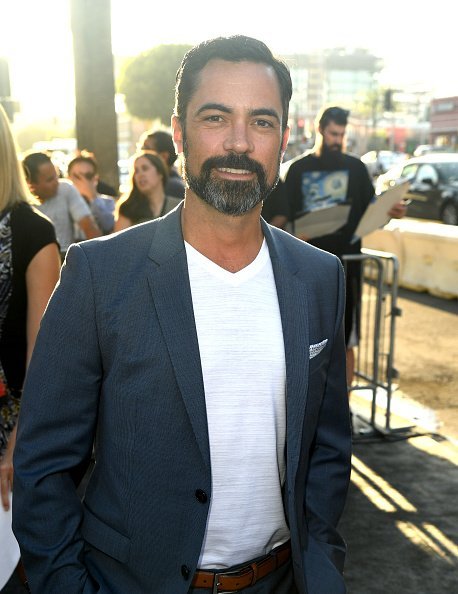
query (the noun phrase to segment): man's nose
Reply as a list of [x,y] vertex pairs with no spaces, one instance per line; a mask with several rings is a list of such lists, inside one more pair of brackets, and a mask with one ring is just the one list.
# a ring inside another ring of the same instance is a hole
[[223,146],[225,150],[240,154],[249,153],[253,151],[254,147],[249,128],[245,122],[239,122],[233,124],[230,128],[227,136],[224,142]]

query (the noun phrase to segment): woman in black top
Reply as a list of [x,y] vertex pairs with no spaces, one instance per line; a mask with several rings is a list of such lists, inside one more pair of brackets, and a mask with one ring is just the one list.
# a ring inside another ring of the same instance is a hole
[[168,177],[167,168],[163,160],[158,154],[151,151],[142,151],[133,156],[133,171],[131,181],[131,189],[127,197],[119,201],[115,225],[115,232],[136,224],[160,217],[168,213],[179,203],[180,199],[165,195],[165,186]]
[[0,477],[1,499],[4,509],[8,510],[13,473],[12,460],[16,431],[16,425],[21,393],[27,365],[30,359],[43,312],[59,277],[60,263],[59,250],[53,225],[51,221],[32,207],[33,199],[28,191],[21,166],[17,158],[16,147],[5,112],[0,105]]

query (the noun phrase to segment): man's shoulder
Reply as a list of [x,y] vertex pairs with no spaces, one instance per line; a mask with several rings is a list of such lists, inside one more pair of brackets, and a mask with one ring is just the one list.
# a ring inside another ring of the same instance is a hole
[[160,221],[160,219],[155,219],[153,220],[147,221],[110,234],[108,235],[85,241],[80,244],[86,249],[96,251],[100,249],[108,250],[124,249],[131,244],[133,245],[140,244],[147,238],[151,238],[155,227]]
[[66,258],[74,262],[86,261],[89,267],[93,272],[94,278],[106,277],[116,279],[130,271],[137,269],[145,262],[151,245],[153,220],[139,225],[136,225],[118,232],[88,240],[82,241],[70,247]]
[[57,200],[56,209],[58,209],[61,213],[64,209],[69,212],[72,219],[76,222],[82,221],[80,220],[91,215],[91,211],[86,201],[76,188],[71,181],[61,179],[59,183],[58,191],[56,196]]
[[84,199],[70,180],[63,179],[59,179],[58,190],[56,196],[57,198],[62,197],[74,202],[82,203],[86,206],[86,203]]
[[159,232],[160,237],[165,236],[170,243],[171,241],[170,237],[176,230],[176,225],[179,225],[180,218],[178,214],[173,211],[163,217],[151,220],[135,225],[114,233],[89,240],[84,241],[79,244],[85,251],[96,259],[100,255],[104,254],[116,260],[118,256],[123,259],[128,260],[125,256],[127,252],[138,254],[148,251],[157,232],[162,228]]
[[275,229],[271,228],[275,252],[274,253],[283,268],[290,270],[295,277],[300,283],[314,291],[317,290],[325,292],[333,291],[337,285],[338,271],[342,266],[338,258],[334,255],[299,239],[288,233],[279,229]]
[[343,153],[343,158],[346,163],[358,168],[365,167],[364,163],[361,160],[359,156],[353,153]]
[[115,205],[115,200],[112,196],[104,194],[97,194],[96,199],[107,204],[110,204]]
[[304,152],[290,160],[281,165],[281,178],[284,180],[290,172],[299,171],[309,166],[309,164],[314,163],[317,159],[316,155],[312,149],[309,149]]
[[75,192],[80,196],[79,192],[76,189],[71,181],[66,179],[59,179],[58,182],[58,189],[57,194],[60,195],[71,195],[75,193]]
[[[272,226],[270,226],[271,233],[277,246],[281,246],[287,249],[288,254],[298,258],[302,261],[310,262],[312,260],[319,262],[325,262],[330,263],[338,259],[336,256],[296,237],[290,233]],[[280,255],[282,250],[280,249]]]
[[304,161],[305,160],[309,160],[313,158],[316,158],[316,153],[314,149],[310,148],[301,153],[292,159],[290,160],[291,164],[295,164],[295,163]]

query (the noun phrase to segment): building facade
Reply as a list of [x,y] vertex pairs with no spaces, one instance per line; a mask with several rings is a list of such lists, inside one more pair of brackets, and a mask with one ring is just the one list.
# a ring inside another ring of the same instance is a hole
[[430,119],[430,138],[431,144],[447,147],[448,149],[458,150],[458,96],[450,97],[438,98],[431,100]]
[[306,54],[284,56],[283,58],[290,68],[293,85],[293,94],[290,107],[290,124],[292,132],[291,142],[306,143],[310,140],[314,132],[314,122],[317,114],[324,105],[337,105],[350,109],[353,113],[357,104],[366,102],[371,93],[375,92],[378,87],[378,74],[383,66],[382,61],[365,49],[350,50],[342,48],[335,48],[313,52]]

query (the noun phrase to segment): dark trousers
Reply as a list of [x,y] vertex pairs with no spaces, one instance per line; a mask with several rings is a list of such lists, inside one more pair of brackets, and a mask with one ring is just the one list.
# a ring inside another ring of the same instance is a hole
[[[239,591],[245,594],[297,594],[297,591],[294,582],[291,560],[287,562],[287,563],[262,579],[253,586],[248,587]],[[204,588],[191,588],[187,594],[212,594],[212,590]]]

